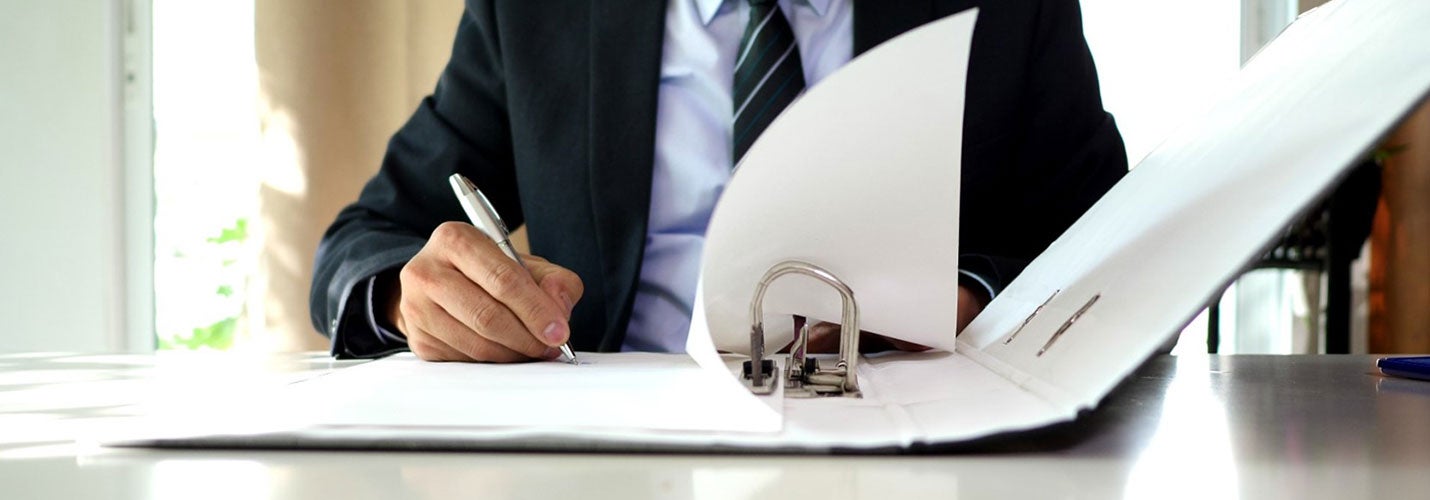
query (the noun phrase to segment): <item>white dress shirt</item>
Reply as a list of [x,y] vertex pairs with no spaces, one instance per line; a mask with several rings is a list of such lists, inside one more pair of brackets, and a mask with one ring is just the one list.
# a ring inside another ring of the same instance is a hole
[[[751,8],[745,0],[670,0],[667,9],[660,75],[649,224],[634,306],[622,350],[683,352],[693,306],[705,234],[712,211],[732,172],[733,70]],[[791,25],[798,43],[807,89],[851,60],[853,48],[853,17],[851,0],[779,0],[778,4]]]

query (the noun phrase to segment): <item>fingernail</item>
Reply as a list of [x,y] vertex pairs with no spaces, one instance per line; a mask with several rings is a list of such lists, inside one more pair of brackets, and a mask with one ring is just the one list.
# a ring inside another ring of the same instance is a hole
[[569,317],[574,309],[574,303],[568,294],[563,291],[560,295],[564,302],[566,306]]
[[542,355],[542,359],[549,360],[553,360],[558,358],[562,355],[560,349],[548,347]]
[[555,344],[563,343],[566,339],[567,336],[564,325],[560,322],[553,322],[543,331],[543,336],[547,339],[548,343]]

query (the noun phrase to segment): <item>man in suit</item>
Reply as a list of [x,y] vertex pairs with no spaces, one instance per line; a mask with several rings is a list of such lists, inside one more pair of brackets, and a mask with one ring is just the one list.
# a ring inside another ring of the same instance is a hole
[[[467,1],[450,60],[436,88],[392,139],[379,172],[330,227],[320,246],[311,296],[311,317],[340,357],[369,357],[410,348],[423,359],[502,362],[552,358],[567,339],[576,350],[680,350],[688,326],[705,226],[720,192],[744,150],[795,96],[864,51],[917,26],[972,7],[980,7],[969,66],[963,147],[959,319],[962,326],[1128,170],[1124,146],[1111,116],[1104,111],[1076,0],[706,0],[546,2]],[[464,220],[464,216],[446,181],[451,173],[463,173],[483,190],[510,227],[527,225],[532,254],[525,272]]]

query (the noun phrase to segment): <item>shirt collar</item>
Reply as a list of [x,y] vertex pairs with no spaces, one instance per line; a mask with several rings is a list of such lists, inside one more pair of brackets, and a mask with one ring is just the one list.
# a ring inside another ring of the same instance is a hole
[[[693,0],[695,4],[701,20],[704,24],[708,26],[726,1],[744,1],[742,0]],[[817,15],[822,16],[827,12],[829,5],[833,0],[792,0],[799,3],[803,3],[810,7]]]

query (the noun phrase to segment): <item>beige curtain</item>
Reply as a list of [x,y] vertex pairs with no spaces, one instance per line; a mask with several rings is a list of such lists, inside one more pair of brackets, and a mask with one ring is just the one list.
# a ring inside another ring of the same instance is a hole
[[341,208],[355,198],[362,185],[377,169],[389,137],[410,115],[421,98],[430,93],[448,56],[462,8],[461,0],[255,0],[256,57],[259,69],[264,152],[258,229],[260,241],[259,274],[250,285],[249,308],[250,341],[260,349],[280,351],[326,349],[326,340],[311,327],[307,309],[313,257],[322,233]]

